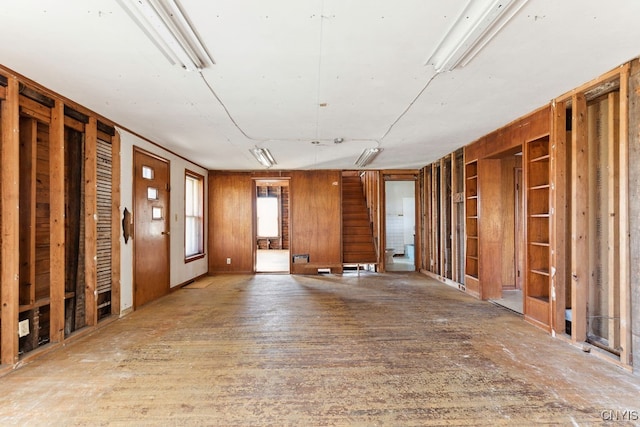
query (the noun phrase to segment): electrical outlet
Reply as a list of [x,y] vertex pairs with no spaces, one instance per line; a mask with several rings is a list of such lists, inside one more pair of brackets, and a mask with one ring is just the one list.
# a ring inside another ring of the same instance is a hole
[[231,258],[227,258],[226,261],[227,264],[231,264]]
[[18,325],[18,334],[20,338],[29,335],[30,331],[29,325],[29,321],[30,320],[26,319],[24,320],[19,322]]

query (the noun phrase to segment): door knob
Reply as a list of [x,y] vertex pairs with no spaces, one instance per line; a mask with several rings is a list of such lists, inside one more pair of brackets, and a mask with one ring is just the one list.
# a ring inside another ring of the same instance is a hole
[[160,234],[165,235],[170,235],[170,231],[164,231]]

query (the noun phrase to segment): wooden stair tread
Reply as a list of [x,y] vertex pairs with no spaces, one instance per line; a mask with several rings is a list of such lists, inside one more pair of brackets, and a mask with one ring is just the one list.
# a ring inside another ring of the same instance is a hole
[[372,230],[371,222],[365,196],[363,191],[362,182],[359,175],[354,175],[350,176],[343,176],[342,185],[342,221],[343,231],[342,235],[343,241],[343,262],[352,264],[359,263],[376,263],[377,259]]

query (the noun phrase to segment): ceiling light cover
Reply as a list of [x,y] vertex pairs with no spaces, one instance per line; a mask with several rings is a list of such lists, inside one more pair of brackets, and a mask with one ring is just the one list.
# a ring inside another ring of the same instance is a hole
[[268,168],[276,164],[277,164],[275,160],[269,150],[267,149],[255,147],[249,150],[258,161],[263,165]]
[[366,148],[355,162],[354,164],[359,167],[363,167],[367,165],[372,162],[377,155],[383,150],[377,146],[373,148]]
[[463,10],[427,62],[427,65],[433,65],[436,72],[444,72],[453,70],[459,66],[463,67],[467,65],[522,7],[529,0],[495,0],[487,2],[468,0],[467,4]]
[[211,57],[179,5],[175,0],[117,0],[121,6],[165,56],[172,65],[176,64],[189,71],[198,71],[215,63]]

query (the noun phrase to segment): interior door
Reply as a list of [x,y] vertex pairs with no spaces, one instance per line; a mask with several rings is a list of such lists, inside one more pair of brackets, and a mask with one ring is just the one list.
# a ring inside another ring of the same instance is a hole
[[138,307],[168,293],[169,289],[170,242],[169,221],[169,162],[165,160],[134,147],[134,210],[133,214],[134,226],[134,306]]

